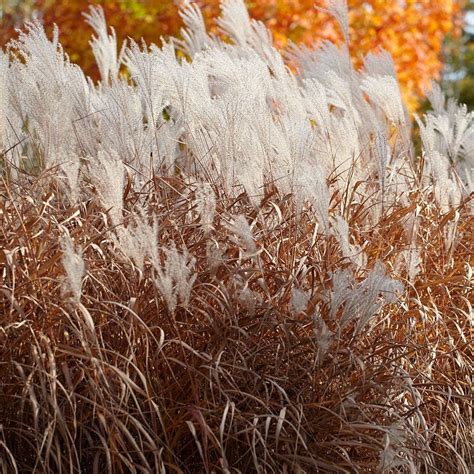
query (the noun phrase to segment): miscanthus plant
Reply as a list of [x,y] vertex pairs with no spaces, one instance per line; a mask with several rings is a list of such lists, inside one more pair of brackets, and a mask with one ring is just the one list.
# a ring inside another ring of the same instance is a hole
[[[50,39],[38,23],[29,23],[0,56],[0,463],[3,472],[137,472],[351,472],[470,473],[473,468],[473,328],[472,295],[474,114],[444,96],[436,85],[429,95],[434,110],[412,121],[403,105],[391,57],[383,51],[368,55],[361,70],[352,68],[345,1],[332,0],[328,8],[341,24],[347,42],[339,47],[326,42],[313,49],[294,45],[282,54],[272,46],[271,36],[262,24],[250,19],[242,0],[225,0],[218,23],[221,35],[207,34],[199,7],[189,2],[181,9],[184,26],[180,39],[165,40],[162,47],[131,42],[120,47],[100,8],[92,8],[85,18],[96,31],[91,43],[102,78],[96,85],[63,53],[56,30]],[[414,146],[412,126],[419,129],[421,152]]]

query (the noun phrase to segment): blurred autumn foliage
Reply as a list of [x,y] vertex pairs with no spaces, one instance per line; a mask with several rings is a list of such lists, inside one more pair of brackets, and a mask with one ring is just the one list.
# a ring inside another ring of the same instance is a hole
[[[392,54],[405,97],[412,109],[417,105],[420,94],[433,79],[438,79],[442,68],[442,47],[446,36],[458,36],[462,28],[462,7],[466,0],[349,0],[351,52],[356,64],[369,52],[381,46]],[[143,38],[148,42],[159,42],[161,36],[177,35],[182,24],[178,11],[179,0],[24,0],[4,9],[0,40],[4,43],[12,36],[14,27],[21,23],[23,18],[35,12],[50,30],[55,22],[60,27],[61,42],[73,62],[77,62],[93,77],[97,77],[94,60],[88,44],[92,32],[83,20],[82,13],[92,4],[101,4],[104,8],[109,24],[115,28],[120,41],[130,36],[136,40]],[[262,21],[272,29],[277,47],[283,47],[290,41],[311,44],[325,39],[340,40],[342,36],[333,18],[320,9],[326,6],[326,0],[253,0],[247,2],[252,17]],[[209,19],[215,17],[219,9],[219,0],[203,0],[196,2],[201,6],[211,29],[215,27]]]

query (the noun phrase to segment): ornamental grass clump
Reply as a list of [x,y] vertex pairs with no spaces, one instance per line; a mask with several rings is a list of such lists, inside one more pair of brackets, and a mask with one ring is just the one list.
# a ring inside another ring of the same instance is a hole
[[[272,46],[271,37],[263,25],[250,19],[241,0],[226,0],[219,23],[223,36],[208,35],[196,4],[184,4],[182,39],[171,39],[161,46],[130,43],[117,50],[115,32],[109,32],[102,11],[94,7],[86,18],[97,32],[91,43],[103,78],[95,84],[63,54],[57,35],[49,39],[39,24],[30,24],[0,57],[0,462],[3,472],[228,472],[452,472],[469,474],[473,468],[473,205],[474,115],[433,87],[433,111],[412,121],[403,106],[390,57],[384,53],[369,55],[361,71],[352,69],[348,40],[340,48],[327,42],[314,50],[293,45],[284,56]],[[331,9],[343,28],[346,23],[344,2],[331,2]],[[423,152],[416,156],[411,127],[419,127]]]

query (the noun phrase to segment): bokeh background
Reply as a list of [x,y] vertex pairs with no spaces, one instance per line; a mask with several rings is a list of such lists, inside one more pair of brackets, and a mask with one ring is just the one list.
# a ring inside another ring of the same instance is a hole
[[[404,96],[412,111],[423,107],[423,93],[433,79],[440,81],[446,92],[458,98],[472,109],[474,105],[474,0],[349,0],[351,35],[351,54],[356,65],[360,64],[367,53],[381,47],[390,52],[393,56]],[[50,32],[56,23],[60,29],[60,39],[71,60],[81,65],[89,75],[97,80],[98,74],[88,43],[93,30],[84,22],[82,13],[88,10],[88,5],[99,4],[103,6],[109,24],[115,28],[120,41],[130,37],[136,40],[144,39],[148,42],[160,43],[160,38],[179,34],[182,22],[178,12],[179,0],[5,0],[1,0],[0,13],[1,17],[0,38],[3,48],[15,34],[15,28],[21,27],[25,20],[39,18]],[[247,3],[252,16],[262,21],[271,29],[277,46],[286,47],[290,41],[303,42],[309,45],[328,39],[335,41],[341,41],[341,34],[334,20],[324,12],[325,0],[251,0]],[[210,29],[215,29],[215,24],[211,20],[219,12],[219,0],[202,0],[197,2],[202,8]]]

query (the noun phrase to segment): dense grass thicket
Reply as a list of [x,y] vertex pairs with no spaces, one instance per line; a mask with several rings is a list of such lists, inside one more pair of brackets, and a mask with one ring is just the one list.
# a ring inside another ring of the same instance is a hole
[[[186,25],[181,38],[159,46],[130,43],[120,49],[99,8],[91,10],[87,18],[97,32],[91,43],[103,79],[95,85],[63,54],[57,35],[49,40],[39,24],[30,24],[0,57],[0,461],[2,472],[72,473],[237,472],[340,473],[473,473],[473,215],[474,115],[433,87],[430,96],[434,111],[412,120],[404,109],[390,56],[381,51],[366,57],[362,71],[353,70],[349,51],[357,46],[325,43],[314,50],[294,45],[283,55],[274,48],[265,26],[249,18],[242,0],[225,0],[219,21],[222,37],[207,35],[199,8],[189,3],[181,12]],[[331,11],[346,32],[348,19],[342,2],[332,1]]]

